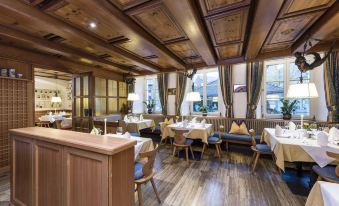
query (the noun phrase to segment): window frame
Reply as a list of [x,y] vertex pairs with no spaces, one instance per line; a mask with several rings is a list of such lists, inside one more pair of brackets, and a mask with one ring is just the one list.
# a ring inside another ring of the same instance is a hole
[[[290,63],[294,63],[295,59],[291,58],[285,58],[283,59],[279,59],[264,61],[264,72],[262,88],[262,92],[261,96],[262,102],[261,100],[262,106],[262,113],[264,118],[271,119],[282,119],[283,115],[281,114],[269,114],[267,113],[266,90],[266,69],[268,65],[270,65],[283,64],[284,68],[283,75],[284,73],[283,83],[284,81],[284,100],[286,97],[290,80]],[[303,117],[307,119],[311,118],[312,114],[312,102],[310,99],[309,110],[310,111],[309,115],[304,115]],[[292,114],[292,119],[300,119],[301,115],[296,114]],[[310,82],[312,78],[312,72],[308,71],[310,72],[309,79]]]
[[[216,72],[218,73],[218,78],[217,85],[218,95],[217,97],[219,101],[220,99],[221,94],[220,89],[220,83],[218,69],[217,67],[215,68],[207,68],[199,70],[198,70],[196,74],[203,74],[203,99],[202,97],[203,102],[203,106],[207,106],[207,83],[207,73]],[[218,110],[214,112],[208,112],[207,114],[212,116],[216,116],[220,114],[221,110],[221,105],[218,100]],[[194,102],[190,102],[189,104],[192,115],[202,115],[202,112],[194,112],[193,110],[193,106]],[[192,90],[193,78],[191,82],[190,80],[190,87],[188,92],[191,92]]]
[[[148,75],[150,76],[146,76],[144,80],[144,101],[148,101],[147,98],[147,81],[152,79],[154,87],[152,89],[152,97],[154,97],[157,103],[158,100],[160,105],[160,110],[156,110],[156,105],[153,109],[153,114],[161,114],[162,112],[161,105],[159,97],[159,89],[155,87],[159,86],[157,84],[157,76],[155,75]],[[147,111],[143,102],[143,109],[144,113],[147,113]],[[155,92],[158,91],[158,94]]]

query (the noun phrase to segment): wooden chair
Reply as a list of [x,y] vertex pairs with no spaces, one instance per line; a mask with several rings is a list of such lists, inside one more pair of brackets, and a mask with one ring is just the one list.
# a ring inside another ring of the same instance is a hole
[[189,131],[188,129],[182,128],[172,128],[175,134],[174,138],[173,147],[173,158],[175,155],[175,153],[178,147],[179,150],[178,151],[179,153],[180,149],[184,149],[186,154],[186,160],[189,164],[189,160],[188,149],[190,149],[193,160],[194,158],[195,160],[194,155],[191,145],[193,142],[194,141],[190,139],[186,139],[186,137],[185,133],[188,133]]
[[251,148],[254,153],[250,164],[252,164],[252,173],[254,172],[259,158],[261,154],[265,154],[272,155],[273,160],[275,163],[275,157],[273,152],[271,149],[271,147],[265,144],[256,144],[255,136],[255,132],[252,128],[249,132],[251,137],[251,141],[252,145]]
[[[339,184],[339,165],[335,166],[333,165],[329,165],[322,168],[318,165],[314,165],[312,168],[312,169],[318,176],[318,181],[323,180],[330,182],[337,183]],[[330,152],[326,152],[328,156],[336,159],[335,162],[339,163],[339,154],[334,153]]]
[[56,119],[55,124],[56,129],[67,130],[72,130],[72,126],[71,125],[69,126],[65,125],[67,126],[62,125],[62,120],[57,120]]
[[[125,121],[123,120],[118,120],[118,126],[122,128],[122,132],[124,133],[127,132],[127,125]],[[140,136],[139,132],[128,132],[133,136],[140,137]]]
[[137,189],[138,195],[139,206],[142,206],[142,197],[141,184],[146,184],[149,180],[151,183],[154,191],[158,201],[160,205],[161,201],[154,182],[153,178],[155,174],[153,170],[156,154],[156,153],[158,149],[158,145],[154,150],[146,152],[140,153],[139,155],[141,159],[145,159],[146,157],[147,161],[145,162],[136,162],[135,165],[134,181],[136,185]]
[[[221,146],[220,146],[222,143],[222,132],[224,128],[223,124],[222,126],[221,124],[218,129],[219,134],[218,137],[212,136],[213,137],[208,137],[208,144],[215,145],[217,154],[220,161],[221,159]],[[204,151],[205,151],[206,145],[205,143],[204,143],[201,155],[201,159],[202,159]]]
[[50,122],[48,121],[40,121],[35,124],[39,127],[43,127],[50,128]]

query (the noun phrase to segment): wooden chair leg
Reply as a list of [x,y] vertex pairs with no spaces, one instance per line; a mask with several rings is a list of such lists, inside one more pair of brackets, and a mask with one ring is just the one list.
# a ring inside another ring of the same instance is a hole
[[189,164],[188,148],[189,147],[185,147],[186,159],[186,160]]
[[220,161],[222,156],[221,144],[217,144],[218,146],[219,151],[220,155]]
[[226,143],[226,151],[229,152],[229,146],[228,141],[224,142]]
[[260,157],[260,153],[256,152],[256,156],[252,169],[252,174],[254,172],[259,158]]
[[192,159],[195,160],[195,159],[193,151],[192,146],[190,146],[191,156],[192,154]]
[[201,154],[201,160],[203,158],[203,154],[205,150],[206,146],[205,142],[204,144],[203,142],[203,148]]
[[251,160],[250,165],[253,165],[256,155],[256,153],[257,152],[253,151],[253,155]]
[[173,155],[171,156],[175,157],[176,147],[177,146],[174,146],[173,151]]
[[217,144],[215,144],[217,155],[220,161],[220,154],[219,149]]
[[140,206],[142,206],[142,197],[141,184],[137,184],[138,199],[139,205]]
[[159,205],[161,202],[160,198],[155,185],[153,178],[150,179],[150,180],[154,191],[156,195]]

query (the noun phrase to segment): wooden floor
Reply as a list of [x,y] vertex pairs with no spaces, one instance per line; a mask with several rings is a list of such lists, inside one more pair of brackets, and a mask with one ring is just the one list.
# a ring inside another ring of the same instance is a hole
[[[209,205],[216,206],[220,205],[263,206],[267,205],[276,206],[282,205],[291,206],[305,205],[306,197],[294,195],[283,180],[272,163],[271,159],[262,159],[259,163],[255,174],[251,174],[249,164],[251,157],[250,153],[246,154],[238,152],[231,152],[227,153],[223,150],[223,157],[221,163],[214,156],[214,150],[209,148],[201,161],[192,161],[189,166],[184,159],[174,158],[172,160],[170,147],[161,148],[157,156],[155,167],[157,172],[155,178],[155,182],[162,201],[162,205],[186,205],[202,206]],[[0,205],[8,205],[9,197],[9,176],[0,177]],[[158,205],[154,192],[150,183],[142,187],[143,195],[143,205],[147,206]],[[136,206],[138,202],[136,194],[135,198]]]

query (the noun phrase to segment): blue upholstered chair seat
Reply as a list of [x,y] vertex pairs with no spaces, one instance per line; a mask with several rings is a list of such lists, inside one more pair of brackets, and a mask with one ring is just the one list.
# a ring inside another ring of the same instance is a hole
[[330,165],[323,168],[322,168],[318,165],[314,165],[312,168],[314,172],[321,176],[325,178],[330,179],[334,181],[339,182],[339,177],[336,176],[335,171],[335,166],[332,166]]
[[208,142],[210,143],[214,143],[219,141],[219,138],[214,136],[210,137],[208,137]]
[[228,133],[224,132],[215,131],[213,136],[215,137],[219,137],[219,133],[221,133],[221,138],[225,138],[223,137]]
[[192,139],[186,139],[185,145],[186,143],[186,145],[190,145],[194,142],[193,141]]
[[143,165],[144,164],[140,162],[136,162],[135,164],[134,173],[134,179],[137,180],[142,179],[140,178],[144,177],[144,175],[142,171]]
[[136,132],[131,132],[130,134],[131,136],[140,137],[140,134]]
[[[225,133],[223,137],[224,137],[224,139],[228,140],[232,140],[241,141],[248,142],[250,143],[251,141],[251,137],[249,135],[233,134]],[[255,135],[255,138],[257,143],[260,142],[260,135]]]
[[257,144],[256,147],[256,149],[262,152],[271,152],[271,147],[265,144]]

